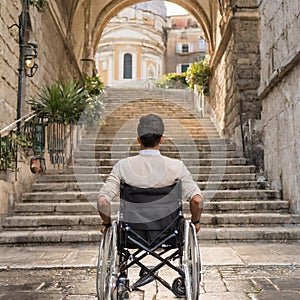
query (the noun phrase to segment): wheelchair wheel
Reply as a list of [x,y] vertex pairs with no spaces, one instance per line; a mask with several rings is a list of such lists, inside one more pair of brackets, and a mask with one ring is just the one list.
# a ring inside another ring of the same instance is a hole
[[182,277],[179,277],[175,279],[172,284],[172,288],[173,292],[176,296],[176,297],[181,298],[185,298],[186,294],[185,283]]
[[198,300],[200,291],[200,279],[201,265],[200,254],[196,232],[193,224],[186,220],[185,222],[184,235],[184,245],[183,260],[183,264],[185,275],[185,280],[186,300]]
[[97,269],[97,282],[96,280],[97,295],[99,300],[117,300],[117,292],[116,285],[118,270],[117,271],[118,265],[117,242],[117,224],[113,223],[112,227],[108,228],[103,235],[100,245],[99,250],[98,262]]

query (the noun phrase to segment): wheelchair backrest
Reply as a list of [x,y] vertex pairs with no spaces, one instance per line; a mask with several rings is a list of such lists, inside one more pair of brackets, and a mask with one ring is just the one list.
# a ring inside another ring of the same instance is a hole
[[182,216],[182,203],[181,181],[177,179],[174,184],[170,186],[158,188],[141,188],[132,186],[123,181],[121,182],[120,191],[120,206],[119,219],[123,224],[127,224],[131,229],[144,230],[162,230],[171,225],[178,217]]

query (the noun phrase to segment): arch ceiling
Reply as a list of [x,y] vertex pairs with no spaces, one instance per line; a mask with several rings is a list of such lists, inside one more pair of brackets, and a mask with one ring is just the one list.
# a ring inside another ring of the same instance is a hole
[[[127,7],[145,1],[143,0],[103,0],[99,1],[87,0],[74,0],[72,1],[68,1],[68,5],[64,4],[64,9],[68,11],[68,22],[67,26],[69,30],[69,34],[72,36],[76,53],[79,55],[82,48],[82,43],[76,41],[76,35],[80,40],[80,35],[79,30],[83,31],[85,36],[88,35],[89,47],[91,47],[93,53],[95,50],[104,28],[111,18],[115,16],[118,12]],[[210,52],[213,52],[215,48],[215,42],[216,22],[217,12],[223,2],[227,2],[227,0],[167,0],[184,8],[197,19],[197,20],[202,27],[210,48]],[[88,22],[84,21],[82,16],[88,16]],[[85,12],[88,8],[88,13]]]

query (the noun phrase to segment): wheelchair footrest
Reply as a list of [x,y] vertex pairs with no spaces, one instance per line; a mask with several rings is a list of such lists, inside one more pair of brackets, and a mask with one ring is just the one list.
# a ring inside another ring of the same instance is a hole
[[145,285],[155,280],[155,278],[152,274],[148,274],[147,276],[147,271],[146,271],[142,269],[141,268],[140,274],[139,274],[141,278],[131,287],[134,289],[135,289]]

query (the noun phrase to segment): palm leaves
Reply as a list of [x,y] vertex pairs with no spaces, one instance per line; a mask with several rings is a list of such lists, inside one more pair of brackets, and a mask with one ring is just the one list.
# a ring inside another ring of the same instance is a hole
[[78,122],[79,120],[86,123],[87,125],[91,126],[100,121],[100,114],[103,109],[102,94],[104,87],[103,83],[98,76],[89,77],[89,76],[83,73],[83,82],[77,82],[73,80],[70,80],[64,83],[60,82],[56,82],[51,85],[46,85],[42,88],[41,92],[37,94],[37,97],[31,98],[28,102],[36,113],[40,116],[48,119],[49,122],[56,122],[68,124]]
[[31,98],[28,102],[31,106],[34,111],[41,116],[47,118],[52,122],[60,122],[67,123],[74,122],[78,121],[82,113],[85,109],[87,104],[87,92],[79,84],[72,80],[65,83],[61,83],[57,82],[49,86],[45,85],[37,96],[36,98]]

